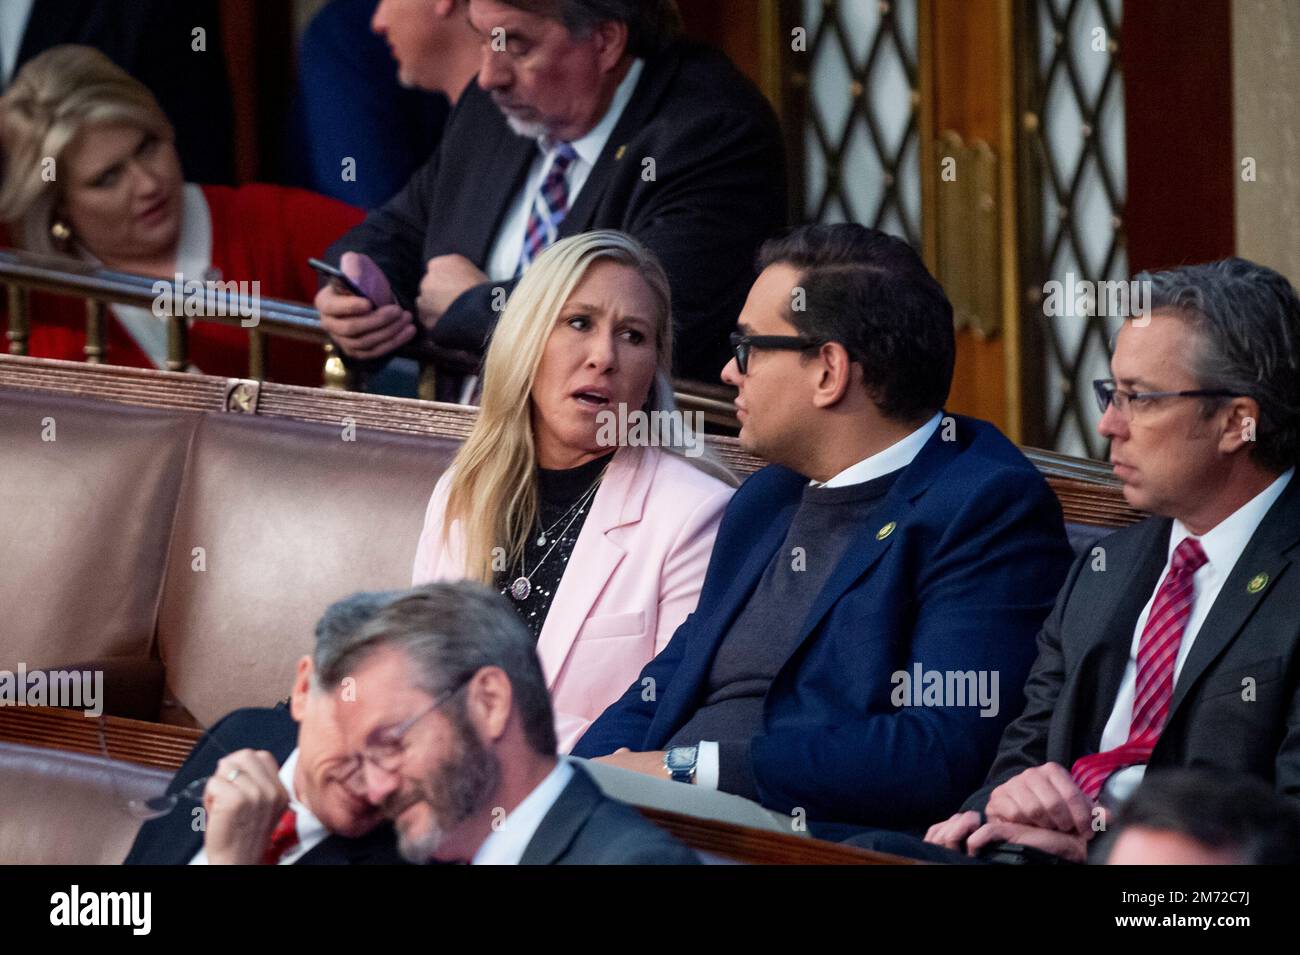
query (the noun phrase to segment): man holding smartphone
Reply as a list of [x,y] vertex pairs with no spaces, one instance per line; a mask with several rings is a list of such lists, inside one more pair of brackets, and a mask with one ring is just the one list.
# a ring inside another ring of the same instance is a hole
[[669,0],[469,0],[467,18],[483,42],[477,83],[463,92],[438,151],[398,195],[335,243],[328,257],[361,286],[373,290],[370,302],[325,286],[315,299],[324,325],[346,355],[355,360],[385,360],[424,329],[443,347],[480,353],[514,281],[535,255],[559,238],[594,228],[617,228],[636,236],[661,258],[672,283],[677,327],[675,370],[681,375],[712,380],[726,360],[726,335],[752,278],[757,245],[785,222],[785,178],[779,127],[763,95],[720,54],[682,42],[676,6]]

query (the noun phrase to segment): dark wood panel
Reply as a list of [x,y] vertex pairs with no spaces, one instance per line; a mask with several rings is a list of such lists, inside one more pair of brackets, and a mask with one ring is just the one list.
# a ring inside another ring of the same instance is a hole
[[1127,182],[1126,219],[1130,272],[1232,256],[1235,248],[1234,189],[1238,167],[1233,146],[1233,115],[1230,0],[1131,0],[1124,4],[1121,61],[1124,79]]

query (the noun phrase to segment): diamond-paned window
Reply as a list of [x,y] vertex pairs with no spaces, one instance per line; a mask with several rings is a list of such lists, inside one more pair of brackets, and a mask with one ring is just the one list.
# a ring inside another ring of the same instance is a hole
[[[1092,396],[1091,380],[1108,377],[1112,336],[1122,324],[1123,316],[1106,314],[1116,300],[1094,284],[1093,313],[1078,314],[1071,291],[1088,289],[1084,282],[1125,282],[1129,276],[1123,222],[1125,187],[1125,142],[1123,88],[1119,62],[1121,0],[1033,0],[1020,9],[1031,11],[1035,73],[1029,86],[1026,147],[1041,185],[1041,248],[1027,259],[1039,263],[1039,274],[1025,273],[1031,304],[1025,319],[1042,322],[1043,355],[1035,357],[1045,373],[1044,431],[1048,446],[1075,455],[1101,457],[1106,453],[1105,443],[1095,430],[1101,415]],[[1060,282],[1061,297],[1069,306],[1065,314],[1045,314],[1050,294],[1037,304],[1033,300],[1048,282]]]
[[811,222],[859,222],[901,236],[915,246],[920,245],[920,166],[917,121],[917,0],[802,0],[799,23],[806,31],[806,104],[803,137],[803,220]]

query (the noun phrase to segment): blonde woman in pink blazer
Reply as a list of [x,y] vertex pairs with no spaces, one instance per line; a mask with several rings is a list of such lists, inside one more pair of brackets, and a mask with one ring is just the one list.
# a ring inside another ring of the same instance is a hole
[[721,516],[736,481],[703,450],[702,436],[679,428],[668,375],[672,355],[670,293],[664,270],[650,252],[624,233],[604,229],[561,240],[542,253],[523,275],[500,318],[485,360],[481,406],[475,428],[432,493],[416,555],[412,583],[467,578],[493,585],[504,594],[533,634],[552,699],[560,751],[568,752],[592,721],[635,680],[642,667],[660,651],[696,604]]

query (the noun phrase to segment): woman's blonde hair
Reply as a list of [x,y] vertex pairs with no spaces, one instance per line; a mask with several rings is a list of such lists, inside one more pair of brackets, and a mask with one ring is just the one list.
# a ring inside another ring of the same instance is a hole
[[[503,311],[484,362],[481,404],[475,427],[456,457],[443,527],[445,545],[453,523],[459,521],[464,536],[466,577],[490,584],[493,579],[493,550],[503,546],[508,566],[518,561],[538,511],[536,460],[531,411],[531,393],[543,352],[566,301],[594,262],[611,261],[635,269],[652,292],[657,305],[654,316],[657,368],[644,411],[676,411],[670,377],[672,349],[671,295],[668,280],[656,257],[633,238],[616,230],[596,230],[561,240],[543,252],[524,273]],[[708,455],[690,459],[702,470],[728,481],[730,474]],[[684,448],[664,447],[667,452],[683,453]]]
[[65,149],[86,127],[114,124],[138,127],[170,142],[174,137],[172,126],[150,90],[94,48],[71,44],[53,47],[30,60],[18,72],[0,100],[0,145],[5,160],[0,188],[0,217],[14,228],[15,239],[32,252],[59,252],[50,231],[62,193],[63,171],[59,167]]

